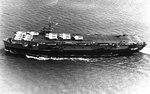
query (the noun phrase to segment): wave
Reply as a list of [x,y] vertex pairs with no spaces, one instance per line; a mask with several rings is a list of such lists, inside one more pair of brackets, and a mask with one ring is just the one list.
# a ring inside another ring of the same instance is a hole
[[36,56],[28,55],[24,55],[28,58],[29,58],[33,59],[46,61],[47,60],[51,60],[60,61],[64,60],[75,61],[80,61],[91,62],[95,62],[99,60],[95,58],[90,58],[76,57],[54,57],[40,56]]

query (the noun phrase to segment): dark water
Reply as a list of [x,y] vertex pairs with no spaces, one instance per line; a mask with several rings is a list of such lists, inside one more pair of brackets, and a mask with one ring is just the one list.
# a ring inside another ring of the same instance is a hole
[[88,58],[49,58],[49,60],[38,60],[25,58],[23,57],[6,54],[3,49],[5,48],[1,39],[12,36],[14,32],[21,29],[32,30],[38,31],[40,27],[46,25],[48,16],[52,16],[53,20],[54,21],[60,24],[55,28],[54,32],[84,33],[122,34],[124,33],[129,34],[134,34],[138,35],[145,41],[149,43],[150,36],[149,25],[150,27],[150,22],[149,6],[150,2],[146,0],[123,0],[125,1],[117,0],[62,0],[1,0],[0,3],[0,56],[0,90],[1,94],[149,94],[150,90],[149,88],[150,86],[150,48],[149,44],[142,52],[145,53],[138,53],[131,56],[110,57]]

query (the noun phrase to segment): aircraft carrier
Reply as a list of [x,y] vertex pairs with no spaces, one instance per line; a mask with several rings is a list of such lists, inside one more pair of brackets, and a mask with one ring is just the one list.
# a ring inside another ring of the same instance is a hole
[[139,38],[138,36],[132,35],[125,35],[127,34],[119,35],[115,35],[91,34],[79,34],[61,33],[57,33],[53,32],[53,26],[58,24],[53,22],[49,19],[47,27],[43,27],[39,32],[31,31],[19,31],[15,32],[14,36],[10,38],[4,39],[5,50],[10,52],[22,54],[35,54],[57,56],[69,55],[67,56],[76,55],[101,55],[108,54],[106,55],[119,54],[131,54],[140,50],[147,45],[146,44],[146,43]]

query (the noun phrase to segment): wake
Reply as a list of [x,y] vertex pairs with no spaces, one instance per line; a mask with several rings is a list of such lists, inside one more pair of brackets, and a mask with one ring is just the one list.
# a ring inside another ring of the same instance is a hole
[[90,62],[94,62],[99,61],[95,58],[90,58],[76,57],[53,57],[39,56],[25,55],[27,58],[36,59],[36,60],[40,60],[44,61],[49,60],[61,61],[64,60],[77,61],[81,61]]

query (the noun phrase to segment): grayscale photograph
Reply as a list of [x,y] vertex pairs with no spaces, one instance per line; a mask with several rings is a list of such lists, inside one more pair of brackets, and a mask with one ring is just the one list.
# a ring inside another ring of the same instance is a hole
[[149,94],[150,92],[150,0],[0,0],[0,94]]

